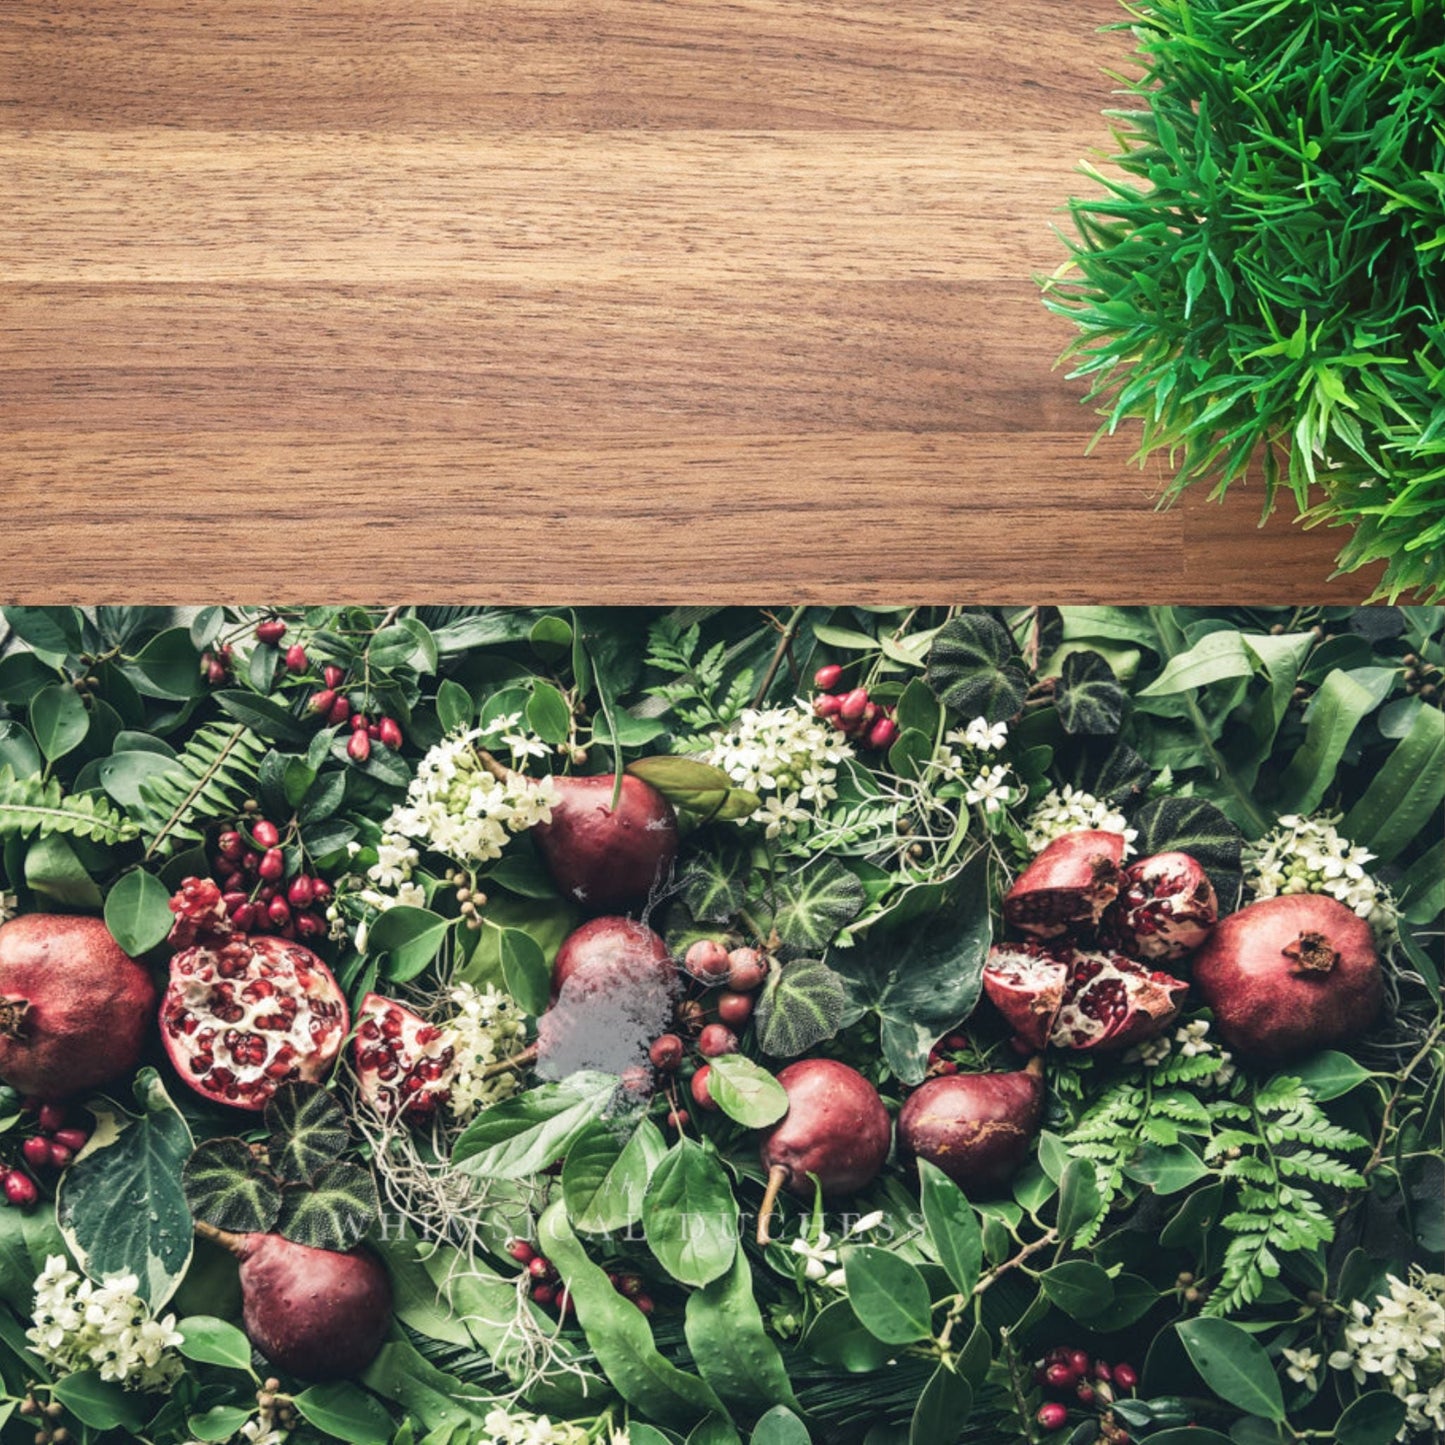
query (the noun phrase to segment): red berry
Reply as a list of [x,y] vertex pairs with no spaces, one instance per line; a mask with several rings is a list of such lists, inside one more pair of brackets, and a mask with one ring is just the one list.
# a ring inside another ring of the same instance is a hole
[[1132,1390],[1138,1385],[1139,1379],[1138,1374],[1130,1364],[1120,1362],[1113,1367],[1113,1383],[1125,1390]]
[[263,855],[258,866],[258,872],[261,877],[271,882],[279,881],[284,875],[285,869],[285,861],[283,851],[278,847],[270,847]]
[[1048,1365],[1045,1373],[1045,1381],[1051,1387],[1061,1389],[1070,1387],[1076,1382],[1076,1376],[1074,1370],[1067,1364],[1061,1362]]
[[949,1076],[956,1075],[959,1071],[957,1063],[951,1060],[945,1060],[938,1064],[936,1072],[942,1076]]
[[1101,1360],[1095,1362],[1093,1373],[1096,1380],[1106,1382],[1110,1382],[1113,1378],[1110,1366],[1105,1362]]
[[[965,1050],[970,1046],[966,1035],[959,1033],[952,1033],[945,1039],[945,1046],[951,1050],[960,1051]],[[1075,1358],[1082,1357],[1084,1363],[1076,1368],[1081,1373],[1087,1369],[1088,1357],[1082,1351],[1074,1352]]]
[[534,1285],[530,1296],[536,1304],[543,1307],[550,1307],[555,1301],[556,1291],[553,1285],[544,1282]]
[[359,763],[365,763],[370,756],[371,740],[365,731],[359,730],[352,733],[347,745],[347,751],[350,758]]
[[328,722],[335,727],[345,723],[350,715],[350,702],[344,694],[337,694],[328,716]]
[[556,1304],[560,1318],[564,1318],[573,1311],[573,1302],[569,1291],[564,1287],[556,1294]]
[[762,985],[768,970],[768,958],[756,948],[739,948],[731,951],[728,956],[729,962],[728,985],[735,992],[752,992]]
[[812,702],[813,710],[816,716],[826,718],[835,716],[839,711],[842,699],[836,695],[828,693],[816,695]]
[[707,1111],[715,1111],[718,1107],[712,1098],[708,1081],[712,1066],[704,1064],[692,1076],[690,1087],[694,1102],[701,1108]]
[[720,994],[717,999],[717,1011],[719,1020],[724,1024],[737,1028],[745,1025],[754,1012],[754,999],[750,994],[728,991]]
[[843,670],[839,664],[828,664],[821,667],[815,672],[814,679],[815,687],[822,691],[828,692],[832,690],[842,678]]
[[684,966],[689,974],[701,982],[715,983],[727,978],[730,972],[730,960],[727,951],[718,943],[712,940],[699,940],[689,947],[684,957]]
[[322,878],[314,878],[313,883],[313,902],[317,904],[324,904],[331,899],[333,891],[330,884]]
[[222,832],[217,839],[217,850],[222,857],[234,861],[238,860],[244,855],[245,847],[245,842],[238,830],[233,829]]
[[681,1132],[690,1122],[690,1116],[686,1110],[670,1110],[666,1117],[667,1126],[676,1131]]
[[77,1153],[88,1142],[89,1134],[85,1129],[72,1127],[56,1131],[53,1137],[54,1142]]
[[1087,1352],[1081,1349],[1075,1349],[1067,1351],[1067,1362],[1071,1364],[1075,1374],[1081,1378],[1088,1374],[1091,1362],[1090,1357]]
[[223,685],[228,679],[228,673],[225,665],[218,660],[212,659],[206,664],[206,676],[209,683],[214,686]]
[[277,825],[263,818],[252,827],[252,836],[256,845],[262,849],[269,849],[274,847],[280,842],[280,833]]
[[1091,1404],[1095,1401],[1096,1395],[1094,1388],[1086,1382],[1081,1380],[1078,1384],[1076,1390],[1076,1395],[1079,1401],[1086,1406]]
[[54,1169],[62,1169],[70,1163],[73,1157],[73,1151],[58,1142],[52,1142],[48,1145],[49,1163]]
[[41,1105],[38,1115],[38,1124],[43,1133],[52,1134],[66,1126],[67,1118],[67,1110],[63,1105],[56,1103],[48,1103]]
[[865,688],[856,688],[845,695],[842,699],[839,710],[839,715],[846,721],[853,721],[862,718],[868,704],[868,694]]
[[365,714],[359,712],[350,717],[350,726],[353,731],[358,730],[366,730],[369,726],[369,721]]
[[736,1034],[729,1028],[721,1024],[709,1024],[703,1028],[698,1039],[698,1051],[705,1057],[716,1057],[737,1052],[738,1042]]
[[299,642],[288,648],[284,656],[285,665],[290,672],[301,673],[308,668],[308,659],[304,648]]
[[294,916],[294,923],[299,937],[316,938],[323,936],[327,931],[327,926],[324,920],[312,912],[302,912]]
[[544,1256],[535,1253],[528,1263],[528,1270],[534,1278],[541,1280],[555,1279],[556,1275],[554,1268]]
[[665,1033],[653,1041],[649,1049],[649,1058],[654,1068],[664,1072],[674,1072],[682,1061],[684,1050],[683,1042],[677,1034]]
[[27,1175],[17,1169],[12,1169],[6,1173],[0,1183],[0,1187],[9,1203],[22,1208],[30,1207],[38,1200],[39,1192],[35,1182]]
[[257,916],[257,910],[255,905],[248,901],[237,906],[231,914],[232,923],[237,931],[244,932],[248,931],[255,927]]
[[536,1252],[532,1245],[520,1238],[509,1241],[506,1247],[507,1253],[514,1259],[523,1264],[529,1264],[536,1256]]
[[395,720],[389,717],[382,717],[378,725],[379,739],[384,745],[393,750],[398,750],[402,746],[403,736],[400,726]]
[[651,1297],[645,1294],[638,1294],[632,1297],[632,1301],[645,1316],[649,1316],[653,1314],[655,1306]]
[[380,741],[380,727],[378,723],[373,722],[368,724],[366,730],[369,737],[372,741]]
[[296,908],[308,908],[314,900],[314,884],[312,879],[305,875],[299,875],[291,883],[288,889],[288,901]]
[[338,689],[342,684],[346,675],[342,668],[334,664],[326,664],[323,669],[323,679],[328,689]]
[[268,903],[266,911],[267,916],[272,925],[278,929],[283,928],[291,922],[290,908],[285,899],[279,896],[274,898]]
[[867,736],[868,746],[879,751],[889,748],[899,737],[899,728],[892,718],[880,717],[873,724]]
[[28,1164],[37,1169],[49,1167],[51,1157],[51,1142],[41,1136],[33,1136],[25,1140],[22,1146],[22,1154]]
[[1055,1430],[1063,1427],[1067,1420],[1067,1409],[1060,1403],[1046,1403],[1039,1408],[1036,1415],[1037,1423],[1045,1429]]
[[256,638],[264,644],[275,645],[285,636],[287,629],[286,623],[278,618],[267,618],[258,624],[256,628]]

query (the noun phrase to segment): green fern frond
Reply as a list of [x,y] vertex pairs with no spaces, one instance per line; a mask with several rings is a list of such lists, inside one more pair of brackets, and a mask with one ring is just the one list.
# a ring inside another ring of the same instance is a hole
[[63,834],[110,845],[126,842],[138,836],[139,830],[102,796],[91,794],[65,796],[59,781],[36,776],[16,777],[12,766],[6,764],[0,771],[0,839],[16,836],[27,838],[33,835]]
[[167,857],[183,844],[201,842],[206,825],[235,817],[245,799],[254,794],[266,745],[244,726],[233,724],[209,724],[196,731],[172,767],[141,782],[139,805],[130,810],[147,841],[146,857]]

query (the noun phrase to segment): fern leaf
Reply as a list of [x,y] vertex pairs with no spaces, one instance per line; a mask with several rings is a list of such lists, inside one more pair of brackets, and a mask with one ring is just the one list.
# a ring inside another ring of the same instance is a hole
[[131,811],[147,841],[147,857],[166,857],[182,844],[202,841],[205,825],[233,817],[255,789],[265,745],[243,725],[208,724],[197,731],[171,769],[146,779],[140,786],[140,804]]
[[17,778],[11,765],[0,768],[0,839],[16,836],[28,838],[34,835],[63,834],[111,845],[131,840],[138,836],[140,830],[102,797],[90,793],[66,797],[59,782],[34,776]]

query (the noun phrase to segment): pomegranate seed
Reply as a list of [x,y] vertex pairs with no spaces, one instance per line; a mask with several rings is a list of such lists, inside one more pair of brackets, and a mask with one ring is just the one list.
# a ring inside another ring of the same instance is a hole
[[263,850],[275,847],[280,842],[280,831],[276,824],[266,819],[261,819],[255,823],[252,829],[252,837],[256,845]]
[[347,751],[350,758],[359,763],[365,763],[370,755],[371,740],[365,731],[360,730],[352,733],[347,746]]
[[860,687],[851,691],[842,698],[839,710],[840,716],[846,721],[854,721],[860,719],[863,715],[869,702],[867,690]]
[[22,1155],[28,1164],[37,1169],[48,1167],[51,1159],[51,1142],[41,1136],[33,1136],[25,1140],[22,1146]]
[[279,896],[272,899],[267,906],[267,915],[272,925],[279,929],[290,923],[291,919],[290,909],[285,899]]
[[843,670],[841,665],[835,663],[822,666],[815,672],[814,679],[815,687],[825,692],[830,692],[842,678]]
[[319,691],[313,694],[308,701],[308,710],[317,715],[328,714],[332,711],[338,696],[335,690],[328,688]]
[[84,1129],[72,1127],[57,1131],[54,1136],[54,1142],[60,1144],[73,1151],[78,1152],[88,1140],[90,1134]]
[[267,849],[258,866],[258,872],[261,877],[273,882],[279,880],[284,876],[285,868],[284,854],[280,848],[272,847]]
[[328,717],[328,722],[335,727],[344,724],[350,716],[351,709],[349,700],[343,694],[337,694]]
[[897,739],[899,735],[898,725],[891,718],[881,717],[873,725],[869,731],[867,738],[868,745],[873,749],[882,750],[889,748]]
[[66,1126],[67,1118],[67,1110],[63,1105],[56,1103],[46,1103],[40,1107],[38,1118],[39,1127],[44,1133],[52,1134]]
[[839,711],[842,699],[836,695],[824,693],[815,697],[813,701],[813,710],[816,716],[827,718],[836,715]]
[[230,860],[238,860],[244,855],[245,843],[239,831],[233,829],[222,832],[217,839],[217,849],[221,856]]
[[6,1173],[0,1186],[10,1204],[23,1208],[33,1205],[39,1199],[39,1191],[34,1181],[18,1169],[13,1169]]
[[333,664],[326,664],[323,669],[323,678],[327,689],[339,689],[345,678],[345,672],[340,666]]
[[259,623],[256,628],[256,638],[262,643],[272,645],[279,643],[286,633],[287,629],[286,623],[278,618],[268,618]]
[[299,674],[306,671],[308,664],[308,659],[304,648],[299,642],[288,648],[284,656],[285,665],[290,672]]
[[314,900],[314,888],[313,881],[305,875],[299,875],[290,884],[287,895],[290,903],[297,908],[308,908]]
[[56,1169],[62,1169],[70,1163],[73,1157],[73,1151],[61,1144],[52,1141],[48,1147],[50,1166]]
[[402,746],[403,736],[400,726],[395,720],[389,717],[382,717],[378,725],[379,731],[379,739],[384,745],[393,750],[398,750]]

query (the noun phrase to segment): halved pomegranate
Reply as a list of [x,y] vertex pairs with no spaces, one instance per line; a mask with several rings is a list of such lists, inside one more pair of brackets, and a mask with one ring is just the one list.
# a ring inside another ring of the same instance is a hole
[[280,1085],[295,1080],[320,1081],[333,1065],[350,1026],[345,997],[326,964],[307,947],[277,937],[236,935],[201,943],[174,955],[160,1013],[161,1035],[168,1054],[178,1073],[196,1092],[217,1103],[257,1112],[263,1108]]
[[1093,928],[1117,895],[1126,842],[1122,834],[1098,830],[1077,830],[1054,839],[1031,863],[1006,894],[1003,904],[1004,919],[1017,929],[1038,938],[1053,938],[1080,927]]
[[371,992],[361,1001],[353,1053],[360,1096],[378,1113],[388,1118],[397,1114],[415,1122],[429,1117],[449,1096],[456,1065],[455,1035],[449,1029],[427,1022],[396,1001]]
[[1102,933],[1110,944],[1137,959],[1176,960],[1194,951],[1205,941],[1219,918],[1216,893],[1202,866],[1190,854],[1168,851],[1134,863],[1124,870],[1120,891],[1103,918]]
[[1116,1051],[1157,1036],[1177,1017],[1188,984],[1114,952],[1077,950],[1063,945],[1009,944],[993,947],[982,977],[985,991],[1023,1042],[1036,1051],[1047,1046]]

